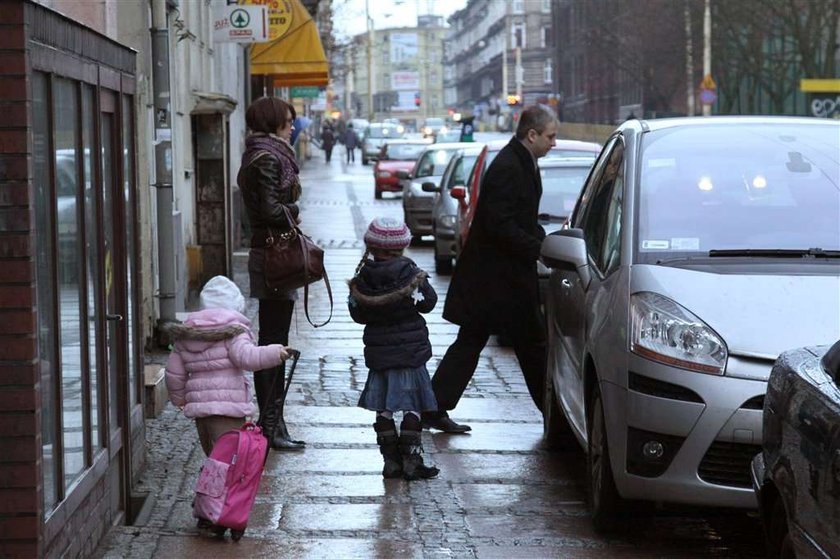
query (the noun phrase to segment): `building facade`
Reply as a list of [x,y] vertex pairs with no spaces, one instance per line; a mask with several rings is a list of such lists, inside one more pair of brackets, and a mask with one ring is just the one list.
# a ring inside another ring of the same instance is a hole
[[133,523],[146,501],[137,484],[145,459],[144,348],[156,345],[155,326],[185,308],[191,287],[197,289],[209,275],[228,273],[232,239],[231,195],[244,137],[245,52],[236,44],[215,44],[212,37],[213,10],[225,4],[224,0],[155,0],[140,2],[77,0],[0,0],[0,230],[0,313],[4,318],[0,333],[0,555],[28,557],[88,556],[112,523]]
[[516,0],[508,2],[499,2],[492,0],[470,0],[465,8],[453,14],[448,21],[450,26],[445,42],[446,61],[445,102],[448,106],[461,112],[471,112],[484,128],[512,130],[513,117],[523,105],[539,102],[556,106],[555,88],[554,37],[551,0]]
[[343,49],[346,62],[345,97],[349,100],[351,116],[377,121],[387,118],[396,118],[419,129],[426,117],[445,117],[447,112],[443,91],[443,41],[446,30],[441,16],[419,16],[417,27],[381,29],[358,35]]

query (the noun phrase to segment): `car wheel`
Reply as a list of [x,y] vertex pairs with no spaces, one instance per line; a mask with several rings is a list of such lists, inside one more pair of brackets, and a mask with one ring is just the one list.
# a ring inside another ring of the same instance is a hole
[[369,160],[368,159],[363,157],[362,159],[362,163],[363,165],[367,165],[369,164]]
[[375,190],[375,199],[382,199],[382,193],[380,190],[376,189]]
[[435,258],[435,270],[437,274],[442,275],[447,275],[451,274],[453,269],[452,260],[450,257],[440,257],[436,255]]
[[775,501],[770,522],[770,527],[767,540],[768,554],[768,559],[796,559],[796,557],[791,536],[789,532],[788,522],[786,512],[781,497],[778,497]]
[[611,466],[602,399],[600,390],[596,387],[592,396],[588,436],[587,470],[589,486],[590,509],[595,530],[600,533],[607,533],[616,531],[619,527],[625,507],[624,501],[617,492]]

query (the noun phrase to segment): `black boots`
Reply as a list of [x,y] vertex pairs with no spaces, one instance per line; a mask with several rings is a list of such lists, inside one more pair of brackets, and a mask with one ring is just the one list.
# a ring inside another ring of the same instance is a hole
[[427,479],[437,476],[439,472],[438,468],[425,465],[422,456],[423,450],[421,440],[421,424],[419,418],[410,414],[406,414],[400,426],[399,445],[399,449],[402,456],[403,478],[410,481],[420,479]]
[[284,390],[283,368],[267,369],[254,372],[254,381],[260,414],[259,422],[264,434],[268,440],[271,448],[275,450],[305,450],[305,442],[292,440],[290,436],[283,416],[286,394]]
[[384,460],[384,466],[382,472],[383,478],[398,478],[403,476],[402,459],[398,445],[398,438],[395,423],[393,419],[389,419],[379,416],[376,420],[374,427],[377,434],[377,442]]

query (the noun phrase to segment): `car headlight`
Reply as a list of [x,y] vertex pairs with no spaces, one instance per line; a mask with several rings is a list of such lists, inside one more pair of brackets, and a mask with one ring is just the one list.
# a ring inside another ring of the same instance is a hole
[[631,352],[653,361],[702,373],[724,375],[728,353],[725,343],[720,336],[696,316],[672,300],[653,292],[641,292],[632,295],[630,302],[631,324]]
[[440,225],[447,228],[454,228],[456,221],[456,216],[452,215],[444,215],[439,218]]
[[379,171],[378,173],[377,171],[377,176],[382,178],[386,178],[391,177],[391,173],[387,171]]

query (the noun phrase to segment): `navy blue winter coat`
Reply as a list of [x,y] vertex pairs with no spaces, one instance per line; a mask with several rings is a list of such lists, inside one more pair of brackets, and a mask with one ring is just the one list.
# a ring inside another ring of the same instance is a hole
[[429,313],[437,303],[437,294],[428,282],[426,272],[417,267],[413,261],[405,256],[382,261],[368,260],[357,275],[349,282],[350,292],[348,303],[350,314],[354,321],[365,325],[363,340],[366,366],[372,370],[384,370],[400,368],[418,367],[425,364],[431,357],[432,353],[426,322],[420,313]]

